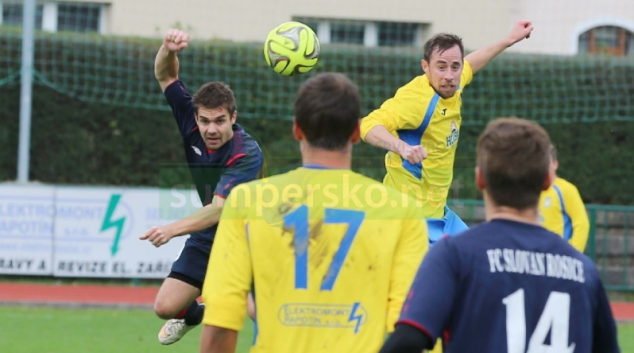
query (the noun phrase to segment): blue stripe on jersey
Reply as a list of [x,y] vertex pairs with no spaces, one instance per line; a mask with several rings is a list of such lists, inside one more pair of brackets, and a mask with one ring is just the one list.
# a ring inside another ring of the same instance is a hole
[[[411,146],[416,146],[421,144],[421,140],[423,135],[431,120],[439,99],[439,95],[435,94],[431,100],[421,125],[416,130],[397,130],[400,139]],[[405,169],[418,179],[422,180],[422,162],[415,164],[413,164],[406,160],[403,160],[402,164]]]
[[564,228],[563,238],[567,241],[569,241],[572,237],[573,230],[572,227],[571,220],[565,209],[564,198],[563,200],[563,195],[559,187],[555,185],[553,185],[554,190],[555,190],[558,195],[560,201],[560,205],[562,213]]

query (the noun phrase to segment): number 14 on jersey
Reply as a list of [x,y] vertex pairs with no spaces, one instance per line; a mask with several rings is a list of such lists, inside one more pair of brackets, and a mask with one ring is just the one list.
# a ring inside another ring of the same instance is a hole
[[[575,343],[568,345],[569,336],[570,314],[570,294],[561,292],[551,292],[534,331],[530,338],[526,353],[573,353],[575,348]],[[507,312],[506,320],[507,342],[507,349],[508,353],[525,353],[527,332],[526,323],[525,300],[525,293],[523,289],[519,289],[502,300]],[[545,342],[550,331],[550,345],[546,345]]]

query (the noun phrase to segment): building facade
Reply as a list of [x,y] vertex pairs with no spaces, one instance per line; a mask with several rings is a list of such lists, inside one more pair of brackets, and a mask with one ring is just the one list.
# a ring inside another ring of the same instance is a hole
[[[422,47],[424,41],[436,32],[451,32],[462,36],[467,49],[472,50],[483,47],[503,38],[517,19],[531,19],[536,29],[531,39],[510,50],[518,52],[565,55],[601,53],[619,56],[634,56],[634,2],[619,0],[456,0],[449,2],[437,2],[421,0],[401,0],[390,2],[375,0],[323,0],[317,1],[265,0],[180,0],[176,2],[164,0],[108,0],[39,1],[37,6],[36,17],[36,29],[52,32],[63,31],[94,32],[106,35],[161,37],[170,27],[178,27],[189,31],[195,39],[222,39],[236,41],[262,42],[271,28],[285,21],[300,20],[314,28],[323,44],[359,45],[368,47],[385,46],[407,46]],[[22,18],[22,1],[0,0],[0,25],[20,25]]]

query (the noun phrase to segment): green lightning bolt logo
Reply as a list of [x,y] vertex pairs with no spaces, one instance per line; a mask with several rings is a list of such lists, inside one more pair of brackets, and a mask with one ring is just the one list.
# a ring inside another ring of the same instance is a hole
[[116,208],[121,198],[121,194],[113,194],[110,199],[104,220],[101,228],[101,232],[115,227],[116,231],[111,250],[111,255],[114,256],[118,252],[119,248],[119,243],[121,235],[124,226],[125,220],[125,216],[115,220],[111,219]]

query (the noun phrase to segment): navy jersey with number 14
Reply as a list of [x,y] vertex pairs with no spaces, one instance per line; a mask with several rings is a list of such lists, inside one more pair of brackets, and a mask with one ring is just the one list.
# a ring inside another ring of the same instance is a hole
[[411,289],[397,325],[408,324],[421,330],[434,340],[441,336],[445,341],[445,353],[493,352],[522,353],[552,352],[573,353],[599,352],[606,353],[618,352],[615,322],[597,269],[590,259],[577,251],[557,235],[536,225],[505,220],[492,220],[452,238],[445,238],[434,245],[423,262]]

